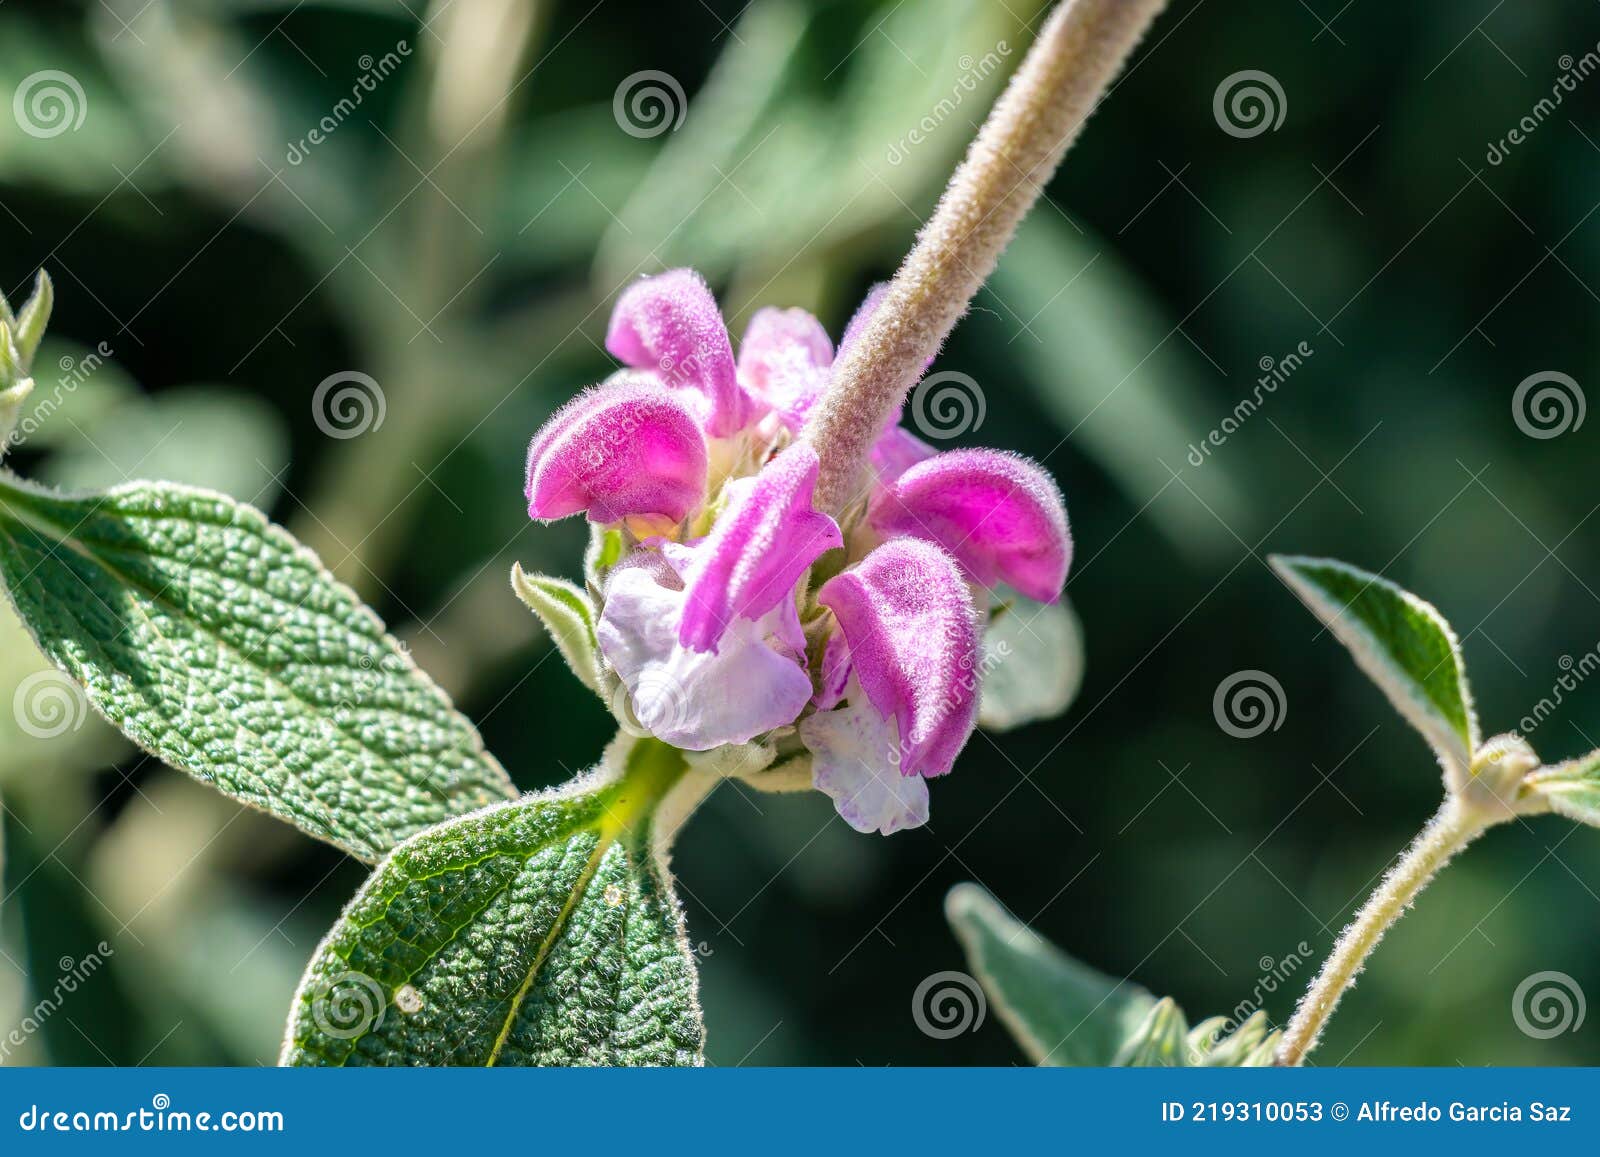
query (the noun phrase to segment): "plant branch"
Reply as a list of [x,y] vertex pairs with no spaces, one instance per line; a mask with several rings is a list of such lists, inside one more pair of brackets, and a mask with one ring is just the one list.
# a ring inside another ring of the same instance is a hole
[[1499,818],[1484,811],[1463,805],[1454,795],[1449,797],[1341,935],[1328,959],[1308,989],[1293,1015],[1276,1058],[1279,1065],[1298,1066],[1317,1044],[1325,1024],[1381,939],[1443,866]]
[[833,380],[804,432],[821,459],[817,506],[837,515],[850,503],[872,446],[894,409],[912,386],[991,272],[1021,219],[1033,205],[1100,98],[1166,0],[1066,0],[1057,7],[991,113],[896,277],[871,325],[834,368]]

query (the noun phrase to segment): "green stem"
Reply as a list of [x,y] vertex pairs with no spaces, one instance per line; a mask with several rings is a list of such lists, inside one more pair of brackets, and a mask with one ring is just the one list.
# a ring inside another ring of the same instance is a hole
[[1309,988],[1288,1025],[1276,1062],[1285,1066],[1299,1066],[1317,1044],[1325,1024],[1383,936],[1445,864],[1500,817],[1464,805],[1457,797],[1450,795],[1342,934],[1329,958]]
[[872,447],[894,408],[912,386],[992,271],[1020,221],[1039,197],[1064,154],[1166,0],[1065,0],[1053,13],[984,124],[865,333],[835,365],[831,387],[816,408],[804,434],[821,458],[817,505],[837,515],[853,502]]

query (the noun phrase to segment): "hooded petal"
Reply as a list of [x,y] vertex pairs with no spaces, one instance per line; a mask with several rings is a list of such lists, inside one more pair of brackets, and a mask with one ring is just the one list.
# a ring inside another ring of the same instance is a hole
[[1071,561],[1072,545],[1065,508],[1058,487],[1040,466],[1022,457],[993,450],[975,449],[941,453],[909,468],[878,495],[868,516],[872,526],[884,535],[906,535],[935,541],[952,553],[976,582],[989,587],[1002,579],[1035,601],[1052,602],[1059,599]]
[[738,377],[746,389],[778,413],[787,427],[798,431],[810,409],[827,384],[829,368],[833,359],[833,346],[820,322],[804,310],[765,308],[754,314],[739,348]]
[[834,611],[848,645],[853,669],[871,703],[883,717],[895,719],[903,748],[902,774],[930,776],[947,773],[976,724],[979,642],[974,609],[965,579],[953,559],[937,546],[907,537],[880,545],[858,564],[827,581],[818,592],[818,601]]
[[700,506],[704,498],[708,463],[705,440],[694,415],[674,392],[642,375],[621,375],[605,386],[586,391],[556,413],[532,440],[527,461],[526,488],[530,518],[551,520],[586,511],[593,522],[610,524],[630,515],[662,515],[676,523]]
[[696,751],[745,742],[777,727],[793,723],[813,694],[810,680],[800,660],[804,642],[792,605],[775,607],[758,622],[742,620],[726,633],[717,653],[691,651],[677,643],[677,627],[684,608],[686,592],[673,586],[674,577],[658,554],[653,565],[622,565],[613,573],[596,633],[602,652],[628,692],[634,720],[650,734],[677,747]]
[[792,603],[792,592],[801,575],[823,552],[842,545],[840,529],[831,517],[813,510],[813,493],[818,474],[818,455],[808,443],[797,442],[773,459],[755,477],[730,484],[731,499],[706,540],[694,548],[694,561],[686,572],[687,600],[678,639],[687,647],[700,651],[716,650],[724,634],[737,619],[754,620],[784,602]]
[[759,404],[738,383],[730,341],[717,304],[705,282],[692,270],[680,269],[641,279],[623,293],[613,311],[605,347],[624,364],[656,372],[668,386],[693,388],[705,397],[706,431],[714,437],[730,437],[759,416]]
[[937,450],[902,426],[892,424],[880,437],[871,451],[871,464],[880,485],[888,485],[894,482],[913,466],[937,454]]
[[900,746],[896,723],[880,715],[861,693],[859,683],[851,683],[852,702],[841,709],[814,714],[801,722],[799,730],[803,741],[813,754],[813,785],[833,799],[839,815],[857,831],[865,833],[876,831],[884,835],[926,823],[929,812],[929,792],[923,777],[902,775],[898,765]]

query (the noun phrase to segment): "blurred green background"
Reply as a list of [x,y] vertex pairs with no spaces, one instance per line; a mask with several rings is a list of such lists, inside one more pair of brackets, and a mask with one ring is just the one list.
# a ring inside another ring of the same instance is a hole
[[[930,827],[884,840],[854,835],[820,795],[775,798],[722,788],[681,838],[675,860],[702,969],[711,1061],[720,1064],[1010,1064],[1022,1059],[996,1020],[948,1040],[918,1031],[911,996],[926,975],[964,965],[940,909],[951,885],[972,878],[1074,955],[1178,999],[1194,1020],[1231,1009],[1294,958],[1261,998],[1280,1024],[1341,925],[1435,805],[1440,779],[1427,751],[1262,563],[1269,550],[1331,554],[1385,574],[1436,602],[1461,632],[1488,733],[1513,728],[1600,639],[1595,419],[1543,439],[1524,434],[1512,409],[1518,383],[1547,371],[1593,387],[1600,274],[1600,79],[1580,79],[1547,116],[1534,108],[1600,39],[1593,2],[1176,0],[1103,107],[938,363],[979,383],[984,419],[957,441],[1014,447],[1045,460],[1066,490],[1079,553],[1068,590],[1088,633],[1086,685],[1064,719],[974,742],[935,795]],[[1035,0],[564,2],[504,0],[7,0],[0,16],[0,205],[0,280],[16,302],[39,265],[55,276],[59,307],[36,377],[61,403],[9,464],[64,485],[158,476],[214,485],[270,509],[370,600],[471,716],[524,789],[554,784],[590,763],[611,731],[606,713],[568,674],[506,585],[510,565],[577,576],[582,527],[530,527],[520,495],[525,442],[555,406],[609,370],[600,344],[611,299],[636,274],[692,263],[708,274],[738,331],[760,305],[807,305],[836,333],[867,286],[891,273],[1039,19]],[[0,1036],[91,954],[104,966],[3,1056],[7,1063],[272,1063],[294,983],[318,938],[363,878],[363,867],[138,756],[92,717],[41,740],[0,709],[5,858],[0,923]],[[1449,871],[1385,944],[1334,1022],[1318,1063],[1600,1063],[1600,1017],[1547,1040],[1517,1030],[1512,993],[1529,974],[1553,969],[1600,996],[1600,834],[1546,819],[1496,830]],[[1284,691],[1277,729],[1235,739],[1213,717],[1217,685],[1239,670],[1266,672]],[[1600,746],[1600,686],[1578,686],[1529,738],[1552,761]],[[0,613],[0,697],[9,706],[43,664],[8,612]],[[1208,457],[1197,446],[1301,342],[1312,354]],[[356,372],[376,382],[383,406],[331,421],[318,384]],[[1232,121],[1230,77],[1268,73],[1273,126]],[[1531,115],[1536,127],[1492,164],[1488,148]],[[65,124],[30,99],[50,84],[66,96]]]

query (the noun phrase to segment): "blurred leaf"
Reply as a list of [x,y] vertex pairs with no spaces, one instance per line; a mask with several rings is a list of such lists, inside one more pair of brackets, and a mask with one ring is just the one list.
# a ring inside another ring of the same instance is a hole
[[1600,752],[1594,752],[1583,757],[1539,770],[1528,778],[1528,786],[1545,798],[1557,813],[1590,826],[1600,827]]
[[1191,1030],[1181,1009],[1171,998],[1157,999],[1134,983],[1105,976],[1071,958],[1010,915],[987,891],[971,883],[954,887],[946,899],[946,913],[967,954],[969,964],[1026,1055],[1037,1064],[1055,1066],[1259,1066],[1272,1064],[1280,1034],[1270,1030],[1264,1012],[1257,1010],[1232,1032],[1226,1018],[1211,1018]]
[[1081,623],[1066,598],[1055,604],[1040,604],[1013,594],[1008,605],[992,619],[984,635],[984,655],[979,722],[985,729],[1001,732],[1060,715],[1068,708],[1082,686],[1085,658]]
[[152,396],[138,395],[76,424],[75,437],[37,471],[42,478],[70,489],[98,489],[120,484],[132,478],[152,478],[216,490],[255,505],[269,506],[279,491],[278,477],[288,464],[288,435],[278,411],[265,401],[240,390],[223,387],[189,386]]
[[11,95],[24,112],[20,120],[8,114],[0,124],[0,180],[38,182],[63,191],[87,195],[98,194],[120,183],[120,174],[138,169],[140,187],[147,191],[161,182],[165,165],[129,109],[124,96],[106,80],[103,72],[82,46],[57,33],[47,33],[21,13],[7,7],[0,11],[0,91]]
[[384,631],[382,623],[293,539],[256,510],[213,493],[165,484],[133,484],[96,496],[62,498],[20,480],[0,477],[0,569],[18,611],[48,655],[84,687],[95,706],[136,742],[168,763],[363,859],[375,860],[400,840],[433,824],[515,794],[513,787],[472,726]]
[[1135,1033],[1156,1004],[1156,998],[1136,984],[1104,975],[1073,959],[1009,914],[988,892],[974,884],[959,884],[948,894],[945,912],[967,955],[968,964],[988,992],[997,1013],[1033,1063],[1060,1066],[1101,1066],[1111,1064],[1122,1044]]
[[298,1065],[394,1064],[459,1065],[691,1065],[701,1063],[702,1037],[695,972],[654,831],[658,806],[687,768],[679,751],[646,739],[593,776],[550,794],[528,797],[441,825],[397,847],[363,887],[311,962],[294,1002],[283,1062]]
[[[1007,323],[996,328],[1016,332],[1010,344],[1023,369],[1023,379],[1072,444],[1079,444],[1109,472],[1134,506],[1141,507],[1172,484],[1171,467],[1181,470],[1191,440],[1200,440],[1217,419],[1208,415],[1207,392],[1163,308],[1103,241],[1083,236],[1046,204],[1024,220],[984,293]],[[1240,493],[1229,468],[1214,456],[1184,478],[1217,514],[1196,517],[1191,503],[1151,503],[1149,511],[1176,545],[1203,550],[1233,539],[1221,521],[1232,525],[1241,515]]]
[[1273,568],[1312,611],[1351,652],[1359,667],[1377,684],[1400,714],[1428,740],[1449,775],[1466,778],[1480,742],[1479,727],[1456,634],[1435,607],[1386,579],[1333,559],[1271,556]]

